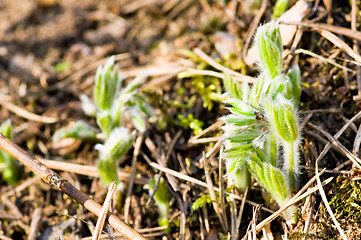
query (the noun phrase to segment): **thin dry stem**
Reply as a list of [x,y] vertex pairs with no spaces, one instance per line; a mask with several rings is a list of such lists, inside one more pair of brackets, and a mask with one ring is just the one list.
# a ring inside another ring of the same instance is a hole
[[328,138],[331,143],[342,151],[342,153],[350,159],[354,164],[356,166],[359,168],[361,168],[361,160],[344,147],[337,139],[330,134],[316,126],[310,123],[308,123],[308,125],[315,129],[319,131]]
[[38,209],[35,209],[32,215],[32,219],[30,227],[30,231],[28,236],[28,240],[35,240],[37,239],[37,235],[39,231],[39,227],[38,226],[41,221],[42,213],[42,209],[40,208],[36,208]]
[[28,111],[27,110],[16,105],[8,101],[6,101],[6,97],[4,97],[1,93],[0,98],[0,105],[7,109],[8,110],[21,117],[31,121],[46,123],[54,123],[58,121],[58,118],[54,117],[41,116]]
[[113,182],[109,184],[109,189],[102,208],[99,214],[98,220],[97,221],[96,226],[94,230],[92,240],[99,240],[105,223],[107,214],[109,212],[110,204],[111,206],[111,201],[114,195],[116,187],[115,182]]
[[224,221],[224,218],[222,213],[220,210],[214,188],[211,176],[209,171],[210,167],[208,163],[208,160],[205,153],[203,153],[203,157],[205,174],[206,178],[207,186],[210,196],[211,197],[213,206],[218,217],[221,225],[224,232],[227,232],[228,228],[228,227]]
[[[176,171],[162,166],[154,162],[149,162],[149,165],[154,168],[160,171],[162,171],[173,176],[178,178],[195,184],[203,187],[208,188],[208,187],[207,183],[204,182],[184,174],[180,173]],[[235,194],[225,191],[224,193],[236,199],[241,200],[243,199],[239,196]],[[258,204],[252,201],[248,200],[245,202],[253,206],[257,206]],[[265,207],[262,207],[262,210],[266,211],[270,213],[274,213],[275,212]],[[215,187],[214,186],[214,190],[219,192],[220,190],[219,188]]]
[[194,51],[199,57],[213,67],[227,74],[229,74],[238,78],[243,79],[241,80],[250,83],[254,83],[255,81],[256,80],[252,77],[245,75],[239,73],[232,70],[228,68],[223,66],[215,61],[205,53],[201,50],[197,48],[195,48]]
[[[340,234],[343,239],[346,240],[348,239],[341,227],[333,213],[328,201],[325,193],[323,189],[321,181],[319,176],[318,167],[318,162],[316,159],[315,166],[315,171],[318,188],[319,191],[322,199],[327,210],[330,215],[332,220]],[[318,160],[320,160],[319,158]]]
[[[47,183],[52,185],[56,187],[61,191],[69,196],[76,201],[82,205],[91,212],[98,216],[99,216],[102,206],[98,203],[91,199],[87,195],[80,191],[64,179],[63,179],[56,173],[43,164],[38,160],[34,158],[29,154],[14,143],[8,139],[2,134],[0,134],[0,148],[7,152],[31,170],[38,175]],[[142,235],[119,219],[118,217],[111,213],[110,212],[107,220],[110,225],[119,232],[129,239],[145,239]]]
[[141,134],[137,139],[134,146],[134,150],[132,160],[131,170],[129,182],[128,183],[126,195],[124,207],[124,219],[125,223],[128,223],[129,219],[129,212],[131,201],[131,193],[132,193],[135,180],[136,176],[136,168],[137,158],[140,152],[141,145],[143,141],[143,134]]

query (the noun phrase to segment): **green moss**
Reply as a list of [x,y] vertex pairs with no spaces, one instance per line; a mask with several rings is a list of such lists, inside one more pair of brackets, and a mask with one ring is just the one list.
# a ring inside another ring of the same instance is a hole
[[[350,221],[353,223],[361,224],[361,181],[357,180],[353,180],[348,178],[342,180],[341,184],[337,186],[334,190],[333,197],[329,203],[332,208],[337,219],[342,219],[346,221],[346,223]],[[337,179],[340,180],[342,179]]]

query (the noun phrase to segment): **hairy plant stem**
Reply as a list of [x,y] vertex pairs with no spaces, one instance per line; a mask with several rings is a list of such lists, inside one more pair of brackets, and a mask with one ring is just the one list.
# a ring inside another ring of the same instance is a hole
[[298,153],[296,148],[298,143],[297,139],[296,141],[288,142],[284,141],[283,145],[284,149],[285,159],[284,163],[285,165],[283,166],[284,170],[288,175],[289,181],[289,186],[291,191],[295,190],[296,188],[296,176],[297,172],[296,169],[298,169],[297,158],[296,154]]
[[278,150],[278,145],[276,136],[273,134],[271,134],[270,137],[270,163],[274,166],[276,166],[277,162]]

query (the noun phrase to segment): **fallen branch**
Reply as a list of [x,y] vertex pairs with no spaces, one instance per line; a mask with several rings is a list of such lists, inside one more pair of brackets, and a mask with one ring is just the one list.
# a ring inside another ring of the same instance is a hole
[[[28,153],[22,149],[17,145],[11,141],[2,134],[0,134],[0,149],[1,149],[7,152],[15,158],[19,160],[20,162],[42,178],[45,182],[52,185],[56,187],[61,191],[69,196],[76,201],[82,205],[87,209],[94,214],[99,217],[102,207],[101,205],[79,190],[72,185],[66,180],[61,178],[58,174],[43,164],[38,160],[33,157]],[[109,212],[108,213],[107,222],[117,231],[122,234],[129,239],[142,240],[146,240],[143,236],[134,229],[129,226],[122,221],[115,215]]]

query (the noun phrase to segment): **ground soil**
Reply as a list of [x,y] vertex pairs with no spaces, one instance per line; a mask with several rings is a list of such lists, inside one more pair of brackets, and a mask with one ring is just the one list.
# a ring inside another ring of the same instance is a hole
[[[94,147],[95,143],[71,140],[56,144],[52,142],[52,136],[56,130],[72,122],[83,120],[96,127],[96,121],[83,113],[80,101],[81,93],[91,97],[95,71],[110,55],[115,55],[121,73],[129,79],[146,70],[149,76],[141,88],[155,112],[155,118],[149,123],[144,137],[154,144],[154,150],[143,142],[136,167],[137,176],[131,195],[128,223],[150,239],[228,239],[211,204],[194,211],[191,204],[201,196],[208,193],[207,189],[185,180],[177,180],[179,191],[175,191],[166,179],[170,200],[170,232],[158,227],[156,205],[142,186],[159,171],[149,166],[148,161],[156,162],[157,155],[164,159],[169,151],[167,167],[205,182],[204,164],[201,160],[203,152],[210,152],[215,143],[190,144],[189,140],[195,132],[182,124],[178,115],[193,116],[203,122],[203,129],[209,127],[227,112],[224,105],[209,96],[223,92],[222,83],[218,80],[181,79],[176,76],[181,70],[203,66],[207,69],[218,71],[200,58],[192,59],[183,51],[198,48],[226,67],[253,77],[257,77],[257,65],[245,65],[241,58],[246,37],[253,33],[250,27],[256,16],[260,17],[258,24],[270,21],[274,1],[268,1],[268,6],[262,15],[251,6],[251,1],[152,0],[148,1],[110,0],[102,1],[80,0],[1,0],[0,6],[0,121],[11,119],[14,129],[13,141],[34,156],[45,159],[74,163],[92,167],[97,165],[98,154]],[[297,61],[302,72],[301,119],[304,123],[302,148],[301,187],[314,176],[315,161],[327,142],[327,137],[306,123],[311,123],[333,135],[360,111],[361,77],[358,36],[345,34],[345,29],[352,29],[352,8],[356,9],[356,29],[360,29],[360,1],[353,7],[346,1],[325,1],[308,1],[309,11],[302,21],[342,27],[342,32],[334,32],[341,41],[355,50],[356,56],[352,56],[320,34],[320,28],[304,26],[298,40],[284,47],[289,54],[285,59],[286,69]],[[20,166],[20,181],[12,187],[0,178],[0,239],[89,239],[97,218],[70,198],[45,183],[28,169]],[[276,239],[287,238],[299,239],[305,236],[314,239],[341,238],[317,193],[300,203],[300,220],[293,230],[287,228],[280,217],[272,222],[270,230]],[[345,181],[359,181],[357,171],[352,171],[352,162],[335,146],[319,163],[319,167],[329,169],[321,178],[335,177],[324,189],[329,202],[335,196],[342,199],[342,187]],[[93,173],[76,174],[73,169],[57,170],[66,179],[98,202],[104,202],[107,190]],[[357,212],[360,207],[356,200],[345,209],[340,210],[336,217],[350,239],[360,239],[361,219],[351,218],[344,211]],[[133,147],[118,167],[125,173],[113,212],[124,220],[124,205],[133,152]],[[338,140],[342,145],[357,156],[357,141],[360,121],[356,120]],[[263,200],[260,186],[254,183],[248,194],[249,201],[274,209]],[[241,237],[245,234],[252,219],[252,205],[246,203],[239,232]],[[219,185],[218,150],[209,159],[214,185]],[[33,118],[26,113],[57,119],[52,123]],[[201,137],[216,137],[223,134],[219,128]],[[123,238],[105,227],[105,237]],[[258,216],[258,222],[271,214],[261,209]],[[230,224],[230,202],[226,202],[227,220]],[[341,204],[334,198],[333,210],[337,212]],[[300,52],[297,48],[313,52],[316,56]],[[238,195],[237,189],[228,189]],[[242,201],[236,200],[238,209]],[[229,51],[234,55],[227,59]],[[15,107],[26,110],[25,114]]]

